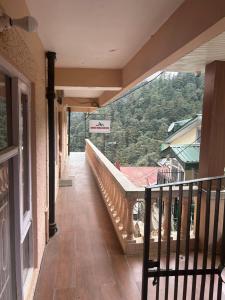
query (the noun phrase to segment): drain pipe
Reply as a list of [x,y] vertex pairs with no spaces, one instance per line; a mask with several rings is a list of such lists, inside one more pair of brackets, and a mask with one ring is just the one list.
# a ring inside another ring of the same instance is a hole
[[71,143],[71,109],[69,106],[68,111],[68,156],[70,155]]
[[46,96],[48,100],[48,127],[49,149],[49,237],[52,237],[57,231],[57,227],[55,221],[55,104],[55,66],[56,52],[47,52],[46,55],[47,59],[47,63],[48,69],[47,68],[48,80],[47,92]]

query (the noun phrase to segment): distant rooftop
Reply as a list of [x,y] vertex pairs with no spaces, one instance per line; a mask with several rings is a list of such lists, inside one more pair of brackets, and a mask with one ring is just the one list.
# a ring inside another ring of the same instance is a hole
[[168,135],[166,141],[165,141],[166,143],[171,142],[171,138],[172,140],[176,135],[184,130],[186,130],[190,127],[191,128],[197,124],[195,123],[199,124],[197,123],[201,124],[202,116],[202,114],[196,114],[193,118],[177,121],[174,122],[170,124],[170,125],[168,128]]
[[181,128],[192,119],[186,119],[184,120],[176,121],[170,124],[169,128],[168,129],[168,135],[171,135],[172,134]]
[[157,184],[157,177],[158,171],[162,169],[161,167],[124,167],[120,166],[120,171],[127,176],[127,178],[137,186],[140,187],[144,187],[148,185],[152,185]]

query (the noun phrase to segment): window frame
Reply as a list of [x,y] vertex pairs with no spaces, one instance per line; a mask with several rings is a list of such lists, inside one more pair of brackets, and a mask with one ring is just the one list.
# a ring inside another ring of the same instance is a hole
[[[23,300],[27,293],[27,288],[32,279],[34,264],[34,249],[33,244],[36,237],[34,236],[33,225],[34,219],[32,213],[32,196],[31,189],[32,185],[31,154],[32,156],[31,147],[31,92],[32,84],[25,76],[1,56],[0,57],[0,71],[2,72],[11,79],[11,89],[12,111],[12,145],[0,151],[0,163],[9,160],[11,161],[12,175],[11,180],[13,180],[13,184],[10,197],[12,201],[12,209],[10,213],[10,218],[12,218],[12,238],[13,242],[12,249],[12,259],[14,264],[14,273],[15,287],[16,289],[14,297],[18,300]],[[30,197],[31,205],[30,204],[31,211],[21,222],[21,217],[20,180],[20,164],[19,141],[19,133],[18,135],[19,127],[19,90],[21,91],[25,90],[28,94],[29,111],[28,115],[29,121],[29,169],[30,179],[29,183],[30,187]],[[26,234],[30,230],[30,237],[29,237],[31,253],[30,258],[30,263],[31,267],[27,275],[24,283],[23,284],[22,261],[22,245],[21,241],[24,241]],[[29,217],[32,222],[28,222]],[[29,225],[26,228],[25,224]]]
[[[18,159],[19,179],[19,205],[20,227],[20,245],[21,279],[20,279],[22,286],[23,294],[24,294],[29,281],[30,275],[33,270],[34,261],[33,244],[33,223],[32,200],[32,185],[31,178],[32,174],[31,165],[31,102],[31,88],[30,84],[25,83],[18,78],[13,78],[12,91],[13,89],[13,99],[17,104],[17,113],[16,117],[17,129],[15,132],[19,151]],[[28,172],[29,176],[28,183],[28,188],[29,210],[23,213],[23,197],[22,166],[23,162],[22,157],[22,152],[21,148],[22,144],[22,134],[21,130],[22,124],[22,105],[21,101],[22,99],[22,95],[26,95],[27,99],[27,123],[28,155]],[[23,244],[27,236],[29,234],[29,251],[30,249],[29,257],[29,261],[30,267],[26,276],[25,281],[23,281]]]

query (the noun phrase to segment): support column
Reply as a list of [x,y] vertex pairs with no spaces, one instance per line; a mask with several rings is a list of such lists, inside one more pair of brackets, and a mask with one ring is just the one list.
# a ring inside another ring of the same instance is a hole
[[[201,140],[200,157],[199,174],[200,178],[203,177],[220,176],[224,174],[225,160],[225,62],[221,61],[214,61],[206,66],[205,75],[205,89],[203,103],[203,112],[202,121]],[[200,221],[200,247],[202,250],[203,247],[205,231],[205,221],[206,199],[206,195],[205,192],[202,196],[202,201]],[[210,217],[211,222],[213,218],[213,213]],[[215,203],[211,201],[212,208]]]
[[205,89],[203,103],[203,111],[202,122],[201,139],[200,158],[199,173],[200,177],[204,177],[219,176],[224,174],[225,160],[225,62],[221,61],[214,61],[206,66],[205,75]]
[[48,109],[48,119],[49,151],[49,236],[52,237],[57,231],[57,227],[55,221],[55,77],[55,66],[56,52],[47,52],[46,54],[48,66],[48,85],[47,89]]

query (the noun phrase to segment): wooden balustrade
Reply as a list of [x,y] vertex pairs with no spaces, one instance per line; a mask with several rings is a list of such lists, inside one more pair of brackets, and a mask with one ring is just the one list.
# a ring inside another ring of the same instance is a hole
[[[117,235],[125,254],[140,254],[143,247],[143,223],[140,231],[142,236],[136,233],[141,220],[138,223],[133,220],[134,207],[137,202],[144,198],[145,189],[136,186],[109,161],[89,140],[86,140],[86,156],[90,166],[94,174],[103,198]],[[152,196],[151,223],[150,227],[151,233],[151,251],[157,253],[158,233],[159,205],[160,194],[162,198],[163,207],[161,219],[161,237],[162,243],[167,243],[170,236],[172,249],[175,249],[175,245],[177,237],[177,220],[172,219],[173,215],[172,210],[176,201],[177,209],[181,197],[178,185],[174,184],[171,190],[165,184],[163,187],[163,193],[160,192],[160,187],[156,186],[152,187]],[[186,240],[187,228],[187,219],[190,214],[188,206],[188,187],[182,186],[182,207],[180,231],[180,241]],[[196,208],[197,186],[193,186],[192,193],[192,201],[194,216],[191,216],[190,231],[190,236],[192,242],[194,240],[196,217]],[[215,197],[213,190],[211,199]],[[165,251],[166,247],[162,247],[162,251]]]
[[134,238],[134,230],[133,209],[137,199],[144,198],[144,188],[139,188],[129,181],[126,176],[119,171],[92,143],[88,140],[86,140],[86,156],[90,166],[94,174],[102,195],[116,232],[124,252],[127,254],[133,254],[140,253],[143,243],[143,238]]

